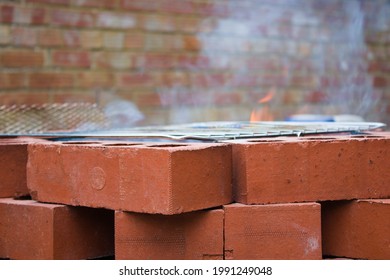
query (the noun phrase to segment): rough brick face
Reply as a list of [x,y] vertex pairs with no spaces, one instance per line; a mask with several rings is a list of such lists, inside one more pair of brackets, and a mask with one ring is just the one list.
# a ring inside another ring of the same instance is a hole
[[322,216],[323,226],[322,230],[323,236],[323,251],[325,255],[336,257],[343,257],[361,259],[381,259],[388,260],[390,257],[390,199],[373,199],[371,200],[361,200],[333,202],[326,202],[322,203]]
[[250,204],[334,200],[338,200],[358,198],[384,198],[390,195],[388,186],[390,179],[386,170],[390,170],[388,158],[390,139],[387,134],[375,135],[368,136],[343,136],[259,139],[255,140],[233,141],[233,175],[235,199],[240,202]]
[[208,208],[225,204],[231,202],[231,151],[230,146],[223,144],[157,144],[153,145],[109,144],[77,144],[48,143],[41,145],[29,145],[28,180],[28,186],[34,198],[39,201],[61,203],[94,207],[102,207],[117,210],[151,213],[173,214]]
[[0,199],[0,243],[0,258],[6,258],[23,260],[32,259],[39,260],[62,259],[86,259],[112,255],[114,250],[114,219],[113,212],[107,210],[97,209],[79,208],[53,204],[44,204],[29,200]]
[[43,52],[25,51],[5,51],[0,53],[0,64],[4,67],[8,67],[12,68],[19,67],[39,67],[43,66],[44,62],[44,56]]
[[225,214],[225,259],[229,260],[268,259],[277,259],[281,260],[294,259],[322,259],[321,240],[321,220],[320,205],[316,203],[292,203],[290,204],[262,205],[253,205],[233,204],[224,206]]
[[199,211],[177,215],[170,216],[142,214],[116,211],[115,216],[115,259],[143,260],[147,259],[158,260],[166,259],[210,260],[223,260],[223,220],[224,215],[223,210],[219,210]]
[[27,141],[20,140],[16,139],[16,140],[1,139],[0,144],[0,198],[9,197],[15,197],[24,196],[29,194],[27,187],[26,179],[27,151]]

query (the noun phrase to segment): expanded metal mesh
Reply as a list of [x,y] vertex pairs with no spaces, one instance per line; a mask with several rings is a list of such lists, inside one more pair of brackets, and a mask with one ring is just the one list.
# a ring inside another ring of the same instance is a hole
[[49,103],[38,105],[0,105],[0,134],[23,134],[40,133],[58,131],[78,131],[93,130],[107,128],[107,121],[104,114],[96,103]]

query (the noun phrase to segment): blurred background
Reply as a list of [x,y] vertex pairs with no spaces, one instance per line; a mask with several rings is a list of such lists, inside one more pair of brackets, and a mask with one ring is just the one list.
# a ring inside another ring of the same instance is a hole
[[381,121],[390,125],[390,1],[386,0],[93,0],[1,0],[0,8],[0,106],[83,102],[96,103],[105,115],[119,126],[158,125],[201,121],[232,120],[284,120],[296,114],[349,115],[369,121]]

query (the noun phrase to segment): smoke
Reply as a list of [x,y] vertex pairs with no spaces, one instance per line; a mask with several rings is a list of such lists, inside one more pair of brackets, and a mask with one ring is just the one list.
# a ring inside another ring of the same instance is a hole
[[[368,27],[375,30],[389,27],[388,14],[390,3],[381,1],[373,1],[371,9],[380,11],[367,24],[367,16],[362,7],[368,1],[356,0],[305,1],[299,0],[269,1],[254,1],[250,2],[226,0],[221,9],[213,12],[223,16],[204,19],[197,37],[199,48],[196,56],[208,62],[206,66],[193,64],[184,67],[189,77],[188,84],[176,84],[158,89],[162,104],[171,108],[168,123],[217,120],[222,117],[226,120],[247,120],[257,100],[265,95],[273,88],[276,92],[275,97],[269,104],[277,119],[283,119],[292,114],[300,113],[313,114],[351,114],[360,116],[368,120],[380,120],[383,109],[381,102],[382,92],[373,88],[373,78],[369,72],[369,63],[373,56],[366,44],[366,32]],[[200,108],[212,109],[213,114],[207,113]],[[220,102],[225,98],[233,102]],[[232,96],[241,96],[232,100]]]

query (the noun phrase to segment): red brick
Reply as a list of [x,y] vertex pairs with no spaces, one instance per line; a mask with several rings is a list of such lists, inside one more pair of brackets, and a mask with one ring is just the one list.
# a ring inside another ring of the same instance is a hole
[[46,10],[41,8],[18,7],[15,7],[13,18],[13,23],[27,24],[40,25],[45,23],[45,20]]
[[[0,197],[15,197],[24,196],[29,194],[27,187],[26,178],[27,152],[27,141],[20,140],[16,138],[11,140],[7,139],[0,139],[0,185]],[[6,126],[8,125],[3,123],[2,125]],[[6,127],[2,128],[6,130]]]
[[50,28],[51,29],[44,29],[39,31],[38,35],[38,39],[39,45],[49,47],[56,47],[65,45],[65,43],[63,35],[63,31],[58,29],[54,29]]
[[295,204],[255,205],[232,204],[224,206],[225,214],[225,259],[229,260],[250,259],[278,259],[282,260],[293,259],[322,259],[321,240],[321,220],[320,205],[316,203],[297,203]]
[[99,87],[110,87],[114,85],[114,80],[113,73],[109,72],[98,72],[82,71],[78,76],[78,80],[77,78],[78,84],[79,86],[84,88]]
[[84,12],[65,10],[52,10],[50,13],[50,22],[54,25],[72,27],[93,27],[95,24],[95,15],[91,12]]
[[37,32],[35,29],[27,27],[12,27],[11,32],[11,40],[14,45],[19,46],[31,47],[35,47],[38,41],[38,37]]
[[229,145],[221,144],[193,144],[125,145],[93,144],[89,145],[65,143],[51,143],[47,144],[29,146],[28,181],[28,186],[32,192],[34,199],[41,201],[95,207],[103,207],[108,209],[149,213],[174,214],[208,208],[231,202],[231,150]]
[[28,82],[30,87],[33,88],[68,88],[73,87],[74,83],[74,75],[71,73],[31,73],[28,77]]
[[[11,89],[20,88],[25,86],[25,74],[23,73],[0,73],[0,89]],[[4,104],[3,100],[2,99],[2,104]]]
[[29,91],[27,88],[26,90],[2,94],[1,95],[2,104],[5,105],[25,105],[38,104],[49,103],[51,94],[46,92],[39,91],[38,93]]
[[140,49],[144,48],[145,42],[145,36],[143,33],[135,32],[129,32],[125,34],[124,43],[124,47],[127,48],[136,49]]
[[120,3],[121,7],[127,10],[136,11],[156,11],[160,9],[160,5],[161,5],[160,1],[150,0],[137,1],[129,0],[120,0]]
[[345,257],[359,259],[381,259],[388,260],[390,257],[390,199],[375,199],[371,200],[361,200],[333,202],[327,202],[322,204],[323,213],[322,216],[323,226],[322,230],[323,238],[323,247],[324,255]]
[[0,22],[3,23],[11,23],[13,22],[14,14],[14,7],[9,5],[3,5],[1,6],[0,7]]
[[385,87],[388,85],[387,80],[385,77],[381,77],[378,76],[374,77],[373,82],[373,86],[378,88]]
[[233,141],[233,182],[235,197],[238,202],[252,204],[334,200],[339,200],[359,198],[382,198],[390,196],[390,191],[388,187],[390,180],[390,161],[388,161],[390,137],[388,134],[375,136],[347,136],[309,137],[274,138],[251,140]]
[[191,14],[195,13],[197,6],[193,1],[179,0],[163,0],[159,9],[161,11],[172,13],[183,14]]
[[0,64],[4,67],[39,67],[43,66],[44,62],[44,56],[43,52],[33,51],[26,51],[11,50],[7,51],[4,51],[0,53]]
[[175,67],[176,63],[176,57],[172,55],[164,54],[147,54],[140,58],[139,62],[142,58],[141,64],[143,65],[138,65],[142,68],[143,67],[147,69],[169,69]]
[[87,259],[113,255],[114,251],[114,216],[112,211],[100,209],[94,209],[51,204],[44,204],[29,200],[0,199],[0,249],[0,258],[6,258],[23,260],[32,259],[38,260],[61,259]]
[[130,74],[125,73],[127,74],[121,74],[119,78],[119,82],[118,84],[122,87],[131,87],[129,88],[140,87],[151,86],[153,82],[153,78],[150,74],[146,73],[134,73]]
[[53,51],[52,54],[52,61],[53,65],[63,67],[72,67],[85,68],[89,67],[91,63],[90,59],[90,55],[89,52],[85,51]]
[[135,27],[137,23],[137,19],[135,15],[128,13],[120,13],[106,12],[102,12],[97,15],[97,26],[101,28],[105,28],[126,29],[133,28]]
[[168,216],[143,214],[117,211],[115,214],[115,259],[141,260],[152,259],[152,260],[173,259],[182,260],[186,259],[191,260],[223,260],[223,223],[224,215],[223,210],[198,211],[176,215]]

